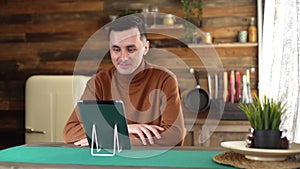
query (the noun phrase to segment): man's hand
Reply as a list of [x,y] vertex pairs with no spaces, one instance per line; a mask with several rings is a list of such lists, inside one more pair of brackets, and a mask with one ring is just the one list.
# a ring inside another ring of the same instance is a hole
[[74,145],[79,146],[89,146],[87,139],[88,138],[83,138],[85,139],[82,139],[76,142],[74,142]]
[[162,138],[159,132],[160,131],[164,131],[164,128],[156,125],[138,124],[130,124],[129,123],[128,128],[129,133],[133,134],[137,134],[141,140],[144,145],[147,145],[147,140],[148,140],[150,144],[154,144],[154,139],[153,141],[152,133],[158,139]]

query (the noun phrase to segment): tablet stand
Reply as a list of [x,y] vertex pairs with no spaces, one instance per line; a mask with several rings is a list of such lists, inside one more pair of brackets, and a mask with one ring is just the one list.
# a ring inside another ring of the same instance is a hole
[[[99,147],[97,137],[96,128],[95,124],[93,124],[92,129],[92,134],[91,151],[91,155],[94,156],[115,156],[116,154],[116,150],[119,154],[122,150],[120,148],[118,136],[118,131],[116,123],[114,126],[113,145],[113,149],[112,153],[110,153],[102,154],[103,153],[96,154],[102,150],[101,146],[99,149]],[[94,143],[96,143],[96,149],[97,153],[94,153]]]

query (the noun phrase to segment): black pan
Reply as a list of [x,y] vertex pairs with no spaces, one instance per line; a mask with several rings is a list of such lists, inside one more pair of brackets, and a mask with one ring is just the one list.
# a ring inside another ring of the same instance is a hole
[[194,75],[196,82],[197,83],[196,88],[189,90],[187,93],[184,97],[184,102],[186,107],[191,111],[197,113],[202,112],[208,108],[210,104],[210,98],[208,94],[205,90],[200,87],[199,76],[200,78],[200,71],[195,71],[194,69],[190,69],[190,72]]

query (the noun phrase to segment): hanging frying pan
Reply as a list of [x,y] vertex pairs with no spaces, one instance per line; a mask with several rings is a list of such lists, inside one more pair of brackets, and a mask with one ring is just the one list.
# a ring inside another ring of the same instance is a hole
[[185,105],[191,112],[195,112],[196,113],[202,112],[207,109],[210,103],[210,99],[208,93],[203,89],[200,86],[199,77],[200,79],[200,71],[196,71],[192,68],[191,67],[190,71],[194,76],[197,84],[196,87],[188,91],[186,95],[184,95],[184,101]]

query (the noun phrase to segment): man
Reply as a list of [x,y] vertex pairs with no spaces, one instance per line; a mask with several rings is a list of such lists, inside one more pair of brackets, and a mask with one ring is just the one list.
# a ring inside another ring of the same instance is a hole
[[[175,75],[166,69],[146,62],[143,57],[149,52],[149,41],[147,40],[145,27],[143,22],[138,16],[130,15],[118,19],[111,23],[108,35],[109,39],[110,56],[114,67],[106,71],[102,71],[98,73],[90,79],[84,92],[81,98],[83,100],[122,100],[124,104],[130,137],[132,145],[160,145],[169,146],[182,145],[185,134],[185,131],[178,84]],[[80,146],[87,146],[88,144],[84,130],[77,115],[79,110],[77,106],[66,123],[63,133],[63,138],[66,143],[73,143]]]

